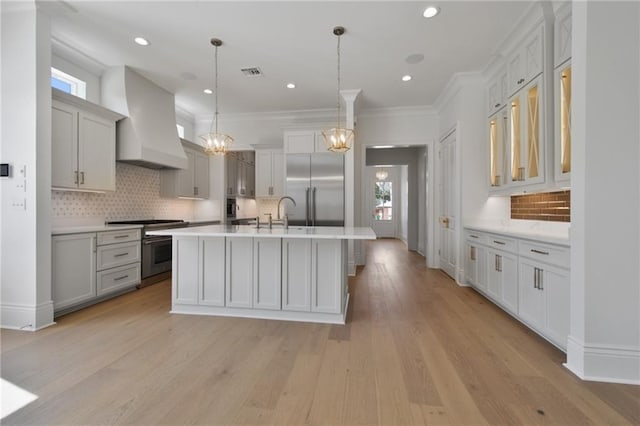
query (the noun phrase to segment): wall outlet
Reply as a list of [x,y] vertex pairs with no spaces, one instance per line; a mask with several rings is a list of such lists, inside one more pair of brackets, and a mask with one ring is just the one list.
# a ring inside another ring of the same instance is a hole
[[23,211],[26,210],[26,199],[24,198],[13,198],[11,202],[11,207],[15,210],[19,210]]

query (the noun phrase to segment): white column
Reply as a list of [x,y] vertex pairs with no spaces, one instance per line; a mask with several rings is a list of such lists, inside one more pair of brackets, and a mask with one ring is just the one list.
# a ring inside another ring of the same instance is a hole
[[571,297],[571,324],[567,352],[567,367],[582,379],[640,384],[640,119],[640,29],[640,2],[573,2],[573,29],[572,60],[573,82],[572,129],[574,145],[572,150]]
[[[345,227],[355,227],[355,147],[345,153]],[[345,124],[346,128],[355,129],[355,105],[357,97],[361,93],[361,89],[356,89],[352,90],[342,90],[340,93],[345,102],[346,116]],[[356,272],[354,250],[354,241],[349,239],[348,246],[348,274],[353,276]],[[357,142],[357,130],[354,142],[354,146]]]
[[2,327],[33,330],[50,325],[53,321],[53,308],[51,293],[51,93],[50,84],[51,48],[49,18],[36,9],[35,1],[18,2],[0,2],[1,51],[0,82],[2,95],[0,153],[1,161],[12,164],[13,176],[0,180],[0,308],[1,314],[0,323]]

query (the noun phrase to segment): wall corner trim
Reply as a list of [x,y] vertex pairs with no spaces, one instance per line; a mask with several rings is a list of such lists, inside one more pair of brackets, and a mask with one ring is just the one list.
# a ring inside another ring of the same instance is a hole
[[581,379],[589,381],[640,385],[640,347],[598,344],[586,344],[569,335],[567,347],[567,362],[563,365]]

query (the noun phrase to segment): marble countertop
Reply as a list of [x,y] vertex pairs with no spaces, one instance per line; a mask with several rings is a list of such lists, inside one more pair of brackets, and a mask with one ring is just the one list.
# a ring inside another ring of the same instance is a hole
[[132,229],[138,229],[142,228],[142,225],[113,225],[97,224],[95,225],[64,226],[53,227],[51,231],[52,235],[70,234],[81,233],[98,232],[109,231],[116,231]]
[[570,239],[568,234],[556,233],[544,230],[530,229],[524,229],[500,226],[484,225],[465,225],[464,228],[483,232],[487,232],[500,235],[520,238],[570,247]]
[[349,240],[372,240],[376,239],[376,235],[372,229],[368,227],[313,227],[291,226],[287,229],[275,226],[271,229],[265,226],[258,229],[254,226],[246,225],[210,225],[188,228],[182,228],[153,231],[148,232],[149,235],[167,236],[165,235],[180,236],[227,237],[257,237],[280,238],[344,239]]

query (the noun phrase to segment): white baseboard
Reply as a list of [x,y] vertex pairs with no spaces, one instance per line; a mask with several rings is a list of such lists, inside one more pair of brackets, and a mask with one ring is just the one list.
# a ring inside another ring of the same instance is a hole
[[581,379],[591,381],[640,385],[640,348],[638,347],[616,345],[586,344],[569,335],[567,347],[567,362],[563,365]]
[[54,310],[52,301],[48,301],[35,306],[31,305],[5,304],[0,305],[0,328],[29,331],[36,331],[45,328],[54,324],[53,318]]

